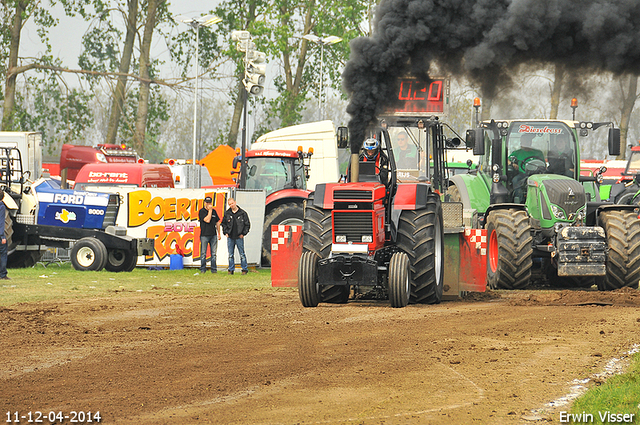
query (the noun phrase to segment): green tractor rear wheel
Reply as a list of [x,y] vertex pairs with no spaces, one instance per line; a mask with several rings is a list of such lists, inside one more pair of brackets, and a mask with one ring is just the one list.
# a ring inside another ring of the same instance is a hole
[[600,219],[605,231],[609,248],[607,259],[606,274],[604,278],[597,281],[599,290],[613,290],[625,287],[638,288],[640,277],[640,221],[634,211],[606,211],[600,214]]

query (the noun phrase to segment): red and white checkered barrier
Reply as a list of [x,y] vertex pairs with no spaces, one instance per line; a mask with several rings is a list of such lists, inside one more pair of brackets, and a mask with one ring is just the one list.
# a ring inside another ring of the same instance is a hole
[[[294,233],[296,233],[300,231],[301,226],[297,226],[293,225],[291,226],[279,225],[277,226],[278,230],[276,231],[272,230],[272,248],[270,249],[273,251],[278,251],[279,247],[285,244],[288,239],[292,237]],[[272,226],[273,229],[276,226]],[[289,234],[291,231],[291,235]]]
[[297,286],[297,277],[300,258],[302,254],[302,243],[303,239],[301,226],[279,225],[271,225],[272,240],[271,261],[271,272],[272,286],[293,287]]
[[475,246],[475,249],[480,250],[480,254],[483,256],[486,256],[487,248],[487,229],[473,229],[465,227],[464,235],[467,240],[471,246]]

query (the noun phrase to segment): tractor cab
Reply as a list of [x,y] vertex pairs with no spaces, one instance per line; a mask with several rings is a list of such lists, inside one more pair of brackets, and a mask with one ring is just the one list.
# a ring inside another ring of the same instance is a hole
[[[480,156],[477,172],[491,196],[480,200],[480,211],[485,210],[489,205],[511,203],[529,205],[528,198],[531,191],[541,190],[544,180],[560,181],[565,179],[565,183],[550,183],[550,187],[555,184],[572,186],[572,191],[584,192],[585,201],[600,201],[595,183],[596,177],[580,176],[580,160],[579,137],[587,136],[589,132],[612,123],[598,123],[556,120],[528,120],[496,121],[492,120],[480,123],[478,128],[467,131],[467,144],[474,147],[474,153]],[[619,141],[619,129],[610,128],[608,144],[613,149]]]
[[478,172],[492,192],[493,198],[492,203],[512,202],[518,204],[524,204],[527,198],[528,186],[532,182],[531,178],[535,175],[553,175],[549,178],[557,179],[559,175],[571,180],[578,180],[579,166],[579,153],[575,128],[570,122],[556,121],[529,120],[527,121],[483,122],[479,126],[486,131],[481,131],[483,141],[476,145],[475,152],[481,154],[478,166]]
[[[306,185],[308,177],[308,161],[303,161],[311,154],[293,151],[286,151],[254,150],[252,151],[247,151],[247,174],[244,189],[252,189],[265,190],[267,195],[285,189],[299,189],[306,190]],[[237,166],[237,160],[233,168]]]

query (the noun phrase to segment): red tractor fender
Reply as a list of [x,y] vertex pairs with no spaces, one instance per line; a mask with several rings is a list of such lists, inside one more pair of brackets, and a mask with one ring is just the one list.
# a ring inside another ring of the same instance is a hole
[[425,208],[427,204],[427,198],[431,191],[430,185],[423,183],[402,183],[397,186],[396,194],[393,199],[393,208],[396,210],[415,210]]
[[268,206],[273,203],[278,203],[284,200],[289,199],[307,199],[311,191],[307,190],[299,189],[284,189],[272,193],[266,197],[265,205]]

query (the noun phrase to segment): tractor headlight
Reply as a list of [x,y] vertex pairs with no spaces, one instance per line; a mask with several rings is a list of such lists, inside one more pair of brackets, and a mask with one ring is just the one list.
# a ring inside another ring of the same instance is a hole
[[566,219],[564,211],[555,205],[551,205],[552,212],[556,219]]
[[346,235],[336,235],[336,242],[339,243],[345,243],[347,242],[347,238]]
[[372,243],[373,241],[373,236],[371,235],[363,235],[361,239],[362,242],[365,243]]
[[493,182],[496,183],[500,182],[500,175],[498,173],[494,173],[492,177]]

